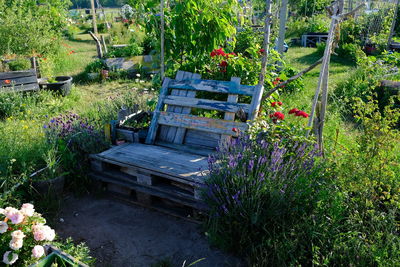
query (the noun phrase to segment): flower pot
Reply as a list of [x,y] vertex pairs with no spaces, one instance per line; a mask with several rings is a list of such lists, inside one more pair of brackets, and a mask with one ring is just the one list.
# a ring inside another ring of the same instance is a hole
[[65,181],[65,176],[60,176],[52,179],[46,180],[33,181],[33,185],[34,189],[40,194],[43,195],[47,195],[58,196],[62,195],[64,187]]
[[52,83],[48,83],[47,80],[42,80],[40,83],[41,87],[44,89],[46,89],[60,93],[63,96],[65,96],[69,94],[72,86],[72,77],[70,76],[59,76],[55,77],[56,82]]
[[45,246],[47,251],[47,253],[46,251],[47,256],[36,263],[33,264],[28,267],[42,267],[61,266],[82,267],[88,267],[87,265],[75,259],[74,257],[59,250],[53,246],[49,245],[50,246]]

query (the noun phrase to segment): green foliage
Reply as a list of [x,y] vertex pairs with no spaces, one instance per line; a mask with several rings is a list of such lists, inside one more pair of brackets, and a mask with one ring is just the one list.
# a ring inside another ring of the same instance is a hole
[[250,55],[246,52],[250,49],[258,48],[262,46],[263,38],[262,32],[254,31],[254,29],[250,27],[246,27],[241,31],[239,31],[236,35],[236,41],[234,49],[235,54],[236,53],[240,53],[248,56]]
[[27,70],[31,68],[31,63],[29,59],[20,57],[22,58],[15,58],[17,59],[10,61],[8,64],[8,68],[9,66],[10,71],[16,71]]
[[131,43],[126,46],[127,47],[119,48],[113,48],[108,52],[109,53],[105,56],[113,58],[114,57],[130,57],[134,56],[141,55],[143,51],[143,47],[139,46],[136,42],[131,42]]
[[[226,1],[218,0],[189,0],[187,1],[176,1],[171,4],[170,8],[165,10],[166,14],[165,45],[166,58],[169,63],[182,65],[187,60],[194,60],[194,58],[199,57],[210,52],[214,48],[224,44],[227,38],[232,37],[235,32],[236,15],[235,8],[237,4],[237,0],[230,0]],[[147,33],[156,32],[159,37],[160,16],[153,15],[146,21]],[[158,11],[154,10],[156,15]]]
[[52,242],[52,245],[56,247],[60,250],[72,256],[73,257],[77,260],[90,266],[94,266],[96,260],[91,256],[90,255],[90,250],[85,243],[80,243],[76,245],[70,236],[69,238]]
[[302,16],[312,16],[315,14],[321,13],[325,13],[325,7],[330,5],[332,3],[328,0],[315,0],[311,1],[307,0],[291,0],[290,2],[289,0],[289,5],[294,15],[299,17]]
[[37,5],[37,1],[31,0],[22,1],[12,0],[13,1],[0,2],[0,8],[3,12],[0,13],[0,54],[17,54],[21,55],[46,54],[52,53],[57,50],[58,44],[58,39],[64,26],[65,26],[67,9],[70,1],[52,0],[46,0],[40,1],[41,5]]
[[287,28],[288,28],[286,35],[288,37],[301,37],[301,35],[311,32],[315,32],[319,33],[324,32],[328,32],[330,20],[329,19],[325,14],[320,14],[322,15],[316,15],[309,17],[304,17],[296,18],[294,17],[290,18],[287,24]]
[[380,82],[384,75],[390,73],[390,66],[383,64],[383,62],[373,57],[365,57],[358,61],[359,67],[345,80],[339,83],[335,89],[332,98],[340,107],[344,113],[351,112],[352,108],[349,104],[353,97],[359,97],[366,100],[368,96],[371,96],[376,88],[378,87]]

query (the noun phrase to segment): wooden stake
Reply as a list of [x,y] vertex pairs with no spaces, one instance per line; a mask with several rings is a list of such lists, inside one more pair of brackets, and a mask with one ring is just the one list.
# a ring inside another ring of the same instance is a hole
[[287,14],[288,6],[288,0],[282,0],[282,5],[280,9],[280,16],[279,14],[280,20],[279,32],[278,43],[278,53],[282,56],[284,52],[284,46],[286,27]]
[[106,44],[104,35],[101,35],[101,40],[104,50],[104,54],[107,54],[108,52],[107,45]]
[[254,93],[249,114],[249,120],[253,120],[257,117],[259,108],[261,104],[262,94],[263,96],[265,78],[267,62],[269,51],[270,36],[271,28],[271,18],[272,16],[271,11],[272,9],[271,0],[266,0],[266,14],[264,30],[264,41],[263,45],[264,53],[262,60],[262,64],[261,71],[259,77],[259,82]]
[[98,34],[97,24],[96,17],[96,12],[94,0],[91,0],[92,17],[93,30],[95,35],[97,36]]
[[397,0],[396,3],[395,13],[394,14],[392,23],[391,28],[389,35],[387,47],[388,51],[389,50],[391,46],[392,40],[394,33],[395,28],[397,19],[398,8],[399,4],[399,0]]
[[96,43],[97,50],[98,56],[99,58],[103,58],[103,54],[102,47],[100,41],[95,34],[92,33],[94,32],[89,31],[90,36],[91,36]]
[[165,76],[165,68],[164,70],[165,64],[165,60],[164,56],[165,50],[164,46],[165,42],[165,37],[164,12],[164,0],[161,0],[160,6],[161,12],[161,44],[160,59],[161,63],[160,70],[161,76],[161,80],[162,82]]

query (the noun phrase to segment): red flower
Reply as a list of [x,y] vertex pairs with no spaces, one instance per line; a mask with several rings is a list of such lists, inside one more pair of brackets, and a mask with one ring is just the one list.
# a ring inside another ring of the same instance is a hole
[[278,81],[273,81],[272,83],[275,87],[278,83]]
[[277,102],[272,102],[271,105],[273,107],[275,107],[277,104]]
[[290,110],[289,113],[290,114],[295,114],[301,110],[296,109],[298,108],[294,108]]
[[211,57],[214,57],[218,55],[223,56],[227,56],[227,55],[223,50],[223,48],[218,48],[220,49],[214,49],[210,54]]
[[221,67],[227,67],[228,65],[229,64],[225,61],[223,61],[218,65]]
[[278,77],[274,80],[278,81],[282,80]]
[[302,111],[298,111],[296,114],[296,116],[300,116],[305,118],[309,117],[309,114],[305,113],[307,112]]
[[284,105],[283,104],[283,103],[279,101],[278,104],[280,106]]
[[232,128],[232,131],[235,132],[239,132],[239,129],[237,128]]
[[4,80],[5,84],[10,84],[11,82],[11,80],[5,80],[5,82]]
[[279,120],[284,120],[284,114],[280,112],[276,112],[272,114],[271,113],[270,118],[273,118]]
[[260,49],[258,52],[261,54],[265,53],[265,49]]

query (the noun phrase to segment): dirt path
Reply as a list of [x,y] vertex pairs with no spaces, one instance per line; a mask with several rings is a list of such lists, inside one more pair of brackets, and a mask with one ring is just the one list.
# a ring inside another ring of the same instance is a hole
[[113,266],[124,267],[133,266],[146,267],[158,263],[162,260],[166,260],[171,265],[155,265],[159,266],[181,266],[185,260],[187,265],[199,259],[206,258],[193,266],[198,267],[244,266],[241,262],[235,258],[210,247],[199,226],[199,225],[146,209],[110,199],[87,196],[79,199],[71,198],[66,200],[59,216],[65,221],[56,226],[57,233],[64,238],[71,236],[76,242],[86,242],[91,249],[93,256],[97,258],[97,266]]

